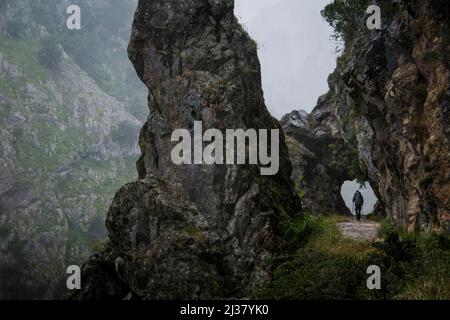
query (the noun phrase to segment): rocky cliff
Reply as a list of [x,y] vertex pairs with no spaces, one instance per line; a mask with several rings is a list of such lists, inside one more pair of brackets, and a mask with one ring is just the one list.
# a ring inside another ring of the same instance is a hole
[[[295,184],[296,190],[301,198],[303,207],[307,211],[316,215],[330,215],[334,214],[349,215],[350,211],[341,197],[341,186],[345,181],[354,179],[352,169],[353,161],[358,158],[356,148],[351,148],[344,140],[335,117],[325,105],[326,97],[324,96],[319,99],[319,104],[312,113],[308,114],[302,110],[297,110],[286,115],[280,120],[287,137],[287,143],[293,168],[291,177]],[[350,167],[346,167],[347,163],[351,163]]]
[[[364,2],[358,3],[345,2],[342,6],[336,3],[330,4],[324,12],[325,17],[337,29],[337,36],[345,40],[345,47],[335,71],[329,78],[330,92],[319,100],[318,106],[314,110],[308,123],[313,132],[336,139],[341,142],[333,165],[337,164],[352,178],[360,176],[370,182],[386,215],[398,224],[409,230],[429,230],[448,229],[450,210],[449,108],[450,78],[450,43],[449,32],[450,7],[447,1],[419,1],[375,1],[381,8],[383,24],[381,30],[370,31],[366,26],[366,16],[354,13],[365,11],[369,3]],[[309,137],[300,136],[306,131],[296,126],[290,134],[304,145],[308,145]],[[357,153],[360,163],[357,167],[340,155],[352,154],[351,146],[357,146]],[[296,114],[287,116],[285,123],[288,131],[292,126],[289,121]],[[325,147],[325,154],[333,155],[335,147]],[[318,154],[311,149],[312,153],[301,152],[305,158]]]
[[274,176],[261,176],[257,165],[195,165],[175,166],[169,157],[174,143],[170,140],[173,130],[183,128],[193,131],[194,121],[202,121],[204,129],[281,129],[280,125],[268,112],[264,103],[256,46],[234,17],[234,1],[198,0],[156,0],[152,1],[140,1],[136,12],[129,52],[130,57],[140,77],[149,89],[150,117],[142,129],[139,142],[142,152],[138,165],[139,181],[126,185],[116,194],[107,217],[109,241],[105,250],[93,256],[83,269],[85,286],[75,297],[83,299],[97,298],[135,298],[139,299],[172,298],[234,298],[252,296],[252,291],[269,279],[270,265],[268,258],[283,246],[281,221],[300,212],[300,203],[290,179],[291,168],[284,136],[280,137],[280,171]]

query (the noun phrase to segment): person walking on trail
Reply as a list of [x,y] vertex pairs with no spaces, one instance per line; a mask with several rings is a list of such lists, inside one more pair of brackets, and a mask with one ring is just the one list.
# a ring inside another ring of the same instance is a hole
[[358,221],[361,219],[361,213],[364,201],[363,197],[359,190],[357,190],[354,195],[353,200],[353,202],[356,214],[356,217]]

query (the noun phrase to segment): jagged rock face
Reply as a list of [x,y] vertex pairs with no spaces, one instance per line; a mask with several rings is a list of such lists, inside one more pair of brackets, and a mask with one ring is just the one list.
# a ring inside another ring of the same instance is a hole
[[[172,132],[177,129],[193,130],[194,121],[203,121],[203,130],[211,129],[281,129],[280,125],[268,112],[264,103],[256,46],[239,24],[233,13],[234,1],[172,0],[139,1],[128,53],[140,77],[149,89],[150,117],[141,132],[140,141],[142,155],[138,163],[140,181],[130,185],[118,192],[109,212],[107,224],[110,240],[108,248],[89,262],[85,268],[90,288],[104,288],[101,272],[95,272],[100,260],[109,270],[114,270],[114,262],[120,261],[120,270],[114,272],[135,297],[144,299],[161,298],[197,298],[242,297],[250,295],[253,289],[268,279],[270,266],[264,260],[281,246],[278,222],[283,215],[294,215],[300,211],[300,202],[290,179],[291,169],[287,148],[282,135],[280,143],[280,170],[276,176],[261,176],[258,166],[238,165],[173,165],[170,156],[175,143],[170,142]],[[119,288],[116,293],[103,295],[107,290],[84,290],[76,297],[95,298],[128,294]]]
[[[384,28],[372,34],[363,30],[352,44],[348,44],[335,73],[330,80],[331,97],[330,101],[339,120],[343,133],[349,136],[354,135],[358,141],[360,158],[364,163],[370,180],[389,217],[409,230],[448,228],[450,209],[450,185],[449,120],[448,115],[450,74],[449,65],[450,44],[448,35],[449,25],[449,3],[442,1],[417,1],[413,3],[398,1],[394,3],[380,2],[383,7]],[[352,52],[350,60],[346,52]]]
[[133,297],[139,297],[143,299],[183,299],[187,297],[198,299],[220,296],[219,290],[224,287],[221,265],[224,263],[221,248],[221,239],[210,229],[206,220],[197,210],[195,206],[189,199],[182,186],[148,175],[146,178],[126,186],[119,191],[110,208],[107,223],[111,238],[105,253],[93,257],[88,265],[87,276],[84,281],[87,286],[79,297],[84,298],[124,298],[131,292]]
[[322,96],[318,105],[310,115],[302,110],[295,111],[284,116],[281,121],[285,134],[293,169],[291,177],[302,200],[302,205],[304,209],[314,214],[328,215],[333,214],[351,214],[340,194],[342,184],[350,178],[346,173],[335,170],[330,164],[332,158],[330,145],[343,144],[338,128],[336,119],[331,112]]

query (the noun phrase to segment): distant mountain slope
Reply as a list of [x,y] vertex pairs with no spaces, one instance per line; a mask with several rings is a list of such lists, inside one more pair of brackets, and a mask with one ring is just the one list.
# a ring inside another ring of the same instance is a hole
[[[105,236],[104,221],[107,207],[117,189],[125,183],[135,179],[135,162],[138,156],[137,135],[146,114],[145,89],[123,79],[132,75],[126,52],[126,30],[114,35],[107,27],[89,26],[89,19],[101,21],[101,15],[112,8],[115,2],[83,1],[82,12],[94,16],[84,20],[86,30],[71,34],[64,30],[65,1],[59,1],[55,7],[48,1],[1,1],[2,13],[0,20],[0,299],[23,298],[58,298],[64,296],[66,267],[71,264],[80,264],[83,260]],[[97,38],[98,43],[91,55],[72,49],[69,44],[78,41],[83,45],[86,36]],[[122,91],[128,91],[120,101],[111,95]],[[131,20],[133,15],[123,11],[121,18]],[[101,5],[103,10],[92,11],[91,7]],[[108,38],[109,31],[114,41],[101,41]],[[81,63],[83,53],[89,62]]]

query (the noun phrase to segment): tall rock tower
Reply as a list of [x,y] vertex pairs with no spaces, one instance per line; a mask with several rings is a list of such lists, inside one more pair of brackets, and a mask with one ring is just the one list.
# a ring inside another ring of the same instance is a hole
[[140,134],[141,157],[137,164],[140,180],[123,187],[116,195],[108,214],[107,223],[109,242],[103,251],[93,256],[83,269],[83,288],[75,297],[83,299],[117,298],[162,299],[249,297],[253,290],[269,278],[270,266],[266,259],[282,247],[280,222],[283,218],[300,214],[301,208],[299,198],[290,179],[291,167],[283,134],[280,134],[280,169],[275,176],[261,176],[259,165],[175,165],[171,160],[171,153],[175,143],[170,140],[175,129],[188,129],[193,134],[195,121],[201,121],[205,130],[214,128],[223,132],[227,129],[281,129],[280,125],[268,112],[264,102],[256,44],[243,29],[234,15],[234,0],[141,0],[137,8],[129,50],[129,55],[139,76],[149,89],[150,115]]

